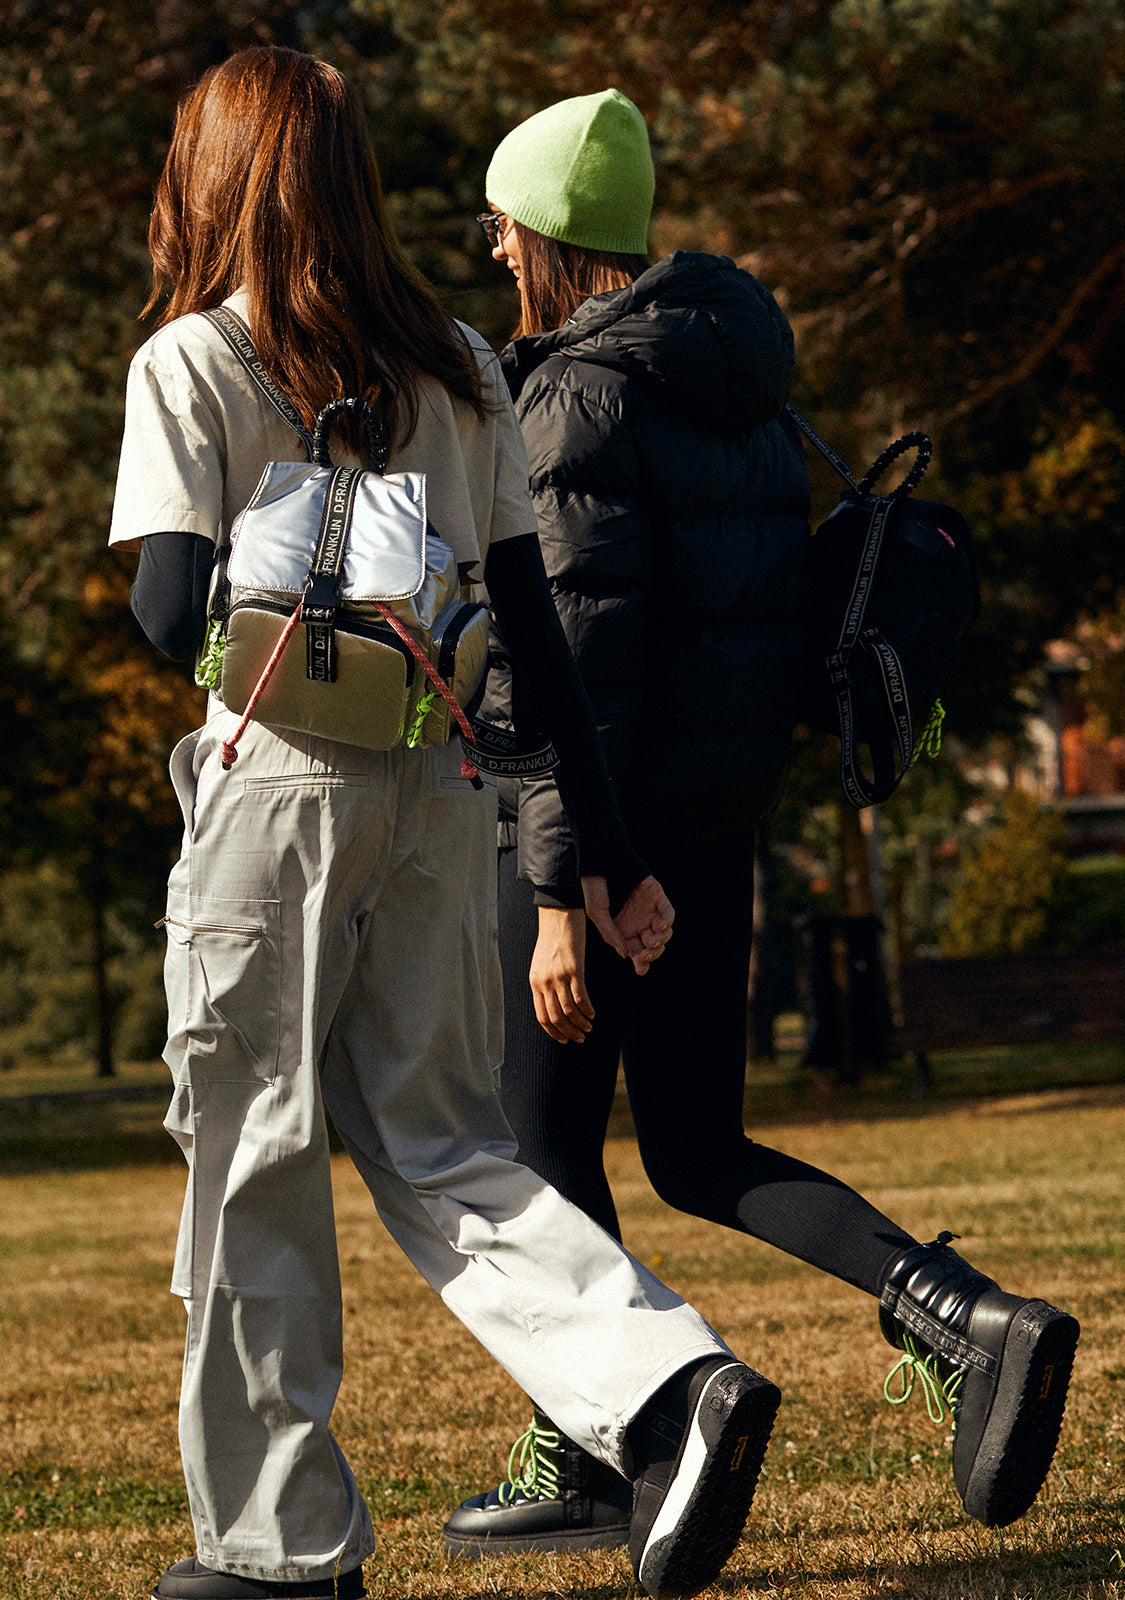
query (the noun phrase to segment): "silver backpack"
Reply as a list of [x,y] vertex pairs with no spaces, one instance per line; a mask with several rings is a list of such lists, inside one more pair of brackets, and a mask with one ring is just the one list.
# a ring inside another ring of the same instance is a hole
[[[384,474],[387,446],[384,426],[361,400],[345,399],[324,408],[311,434],[296,409],[263,370],[247,328],[226,306],[205,313],[271,403],[303,440],[309,463],[269,462],[251,499],[232,525],[229,557],[213,585],[208,631],[198,675],[243,722],[222,752],[225,766],[236,758],[235,747],[248,719],[375,749],[447,744],[459,727],[466,740],[471,734],[464,710],[479,690],[487,670],[489,619],[486,607],[467,598],[452,548],[428,524],[424,473]],[[369,469],[333,467],[327,451],[332,424],[343,411],[359,415],[366,425],[371,463]]]

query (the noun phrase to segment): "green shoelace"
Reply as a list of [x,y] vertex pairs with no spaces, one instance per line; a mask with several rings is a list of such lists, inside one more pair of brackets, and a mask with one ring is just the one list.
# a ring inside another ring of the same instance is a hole
[[508,1504],[519,1493],[530,1499],[552,1499],[558,1495],[560,1483],[557,1454],[561,1445],[561,1438],[557,1430],[542,1428],[534,1415],[528,1428],[513,1445],[508,1460],[508,1480],[499,1486],[498,1495],[501,1504]]
[[[936,1356],[932,1353],[923,1356],[914,1340],[908,1335],[904,1340],[904,1352],[884,1381],[884,1397],[891,1405],[902,1405],[910,1399],[917,1381],[925,1398],[928,1414],[935,1424],[943,1423],[949,1414],[954,1432],[956,1428],[955,1408],[965,1376],[961,1370],[955,1370],[944,1380],[938,1368]],[[891,1392],[891,1386],[897,1376],[901,1391],[896,1394]]]

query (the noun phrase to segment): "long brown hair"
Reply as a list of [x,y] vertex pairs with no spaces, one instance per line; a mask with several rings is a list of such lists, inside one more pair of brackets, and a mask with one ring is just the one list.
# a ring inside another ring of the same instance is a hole
[[484,416],[479,370],[466,341],[404,252],[391,228],[361,106],[346,81],[332,66],[299,52],[279,47],[255,47],[234,55],[205,74],[181,104],[151,218],[149,242],[153,260],[153,287],[146,313],[168,292],[160,322],[214,307],[242,286],[249,291],[250,331],[265,368],[296,404],[308,426],[331,399],[360,395],[383,411],[393,439],[410,438],[418,418],[418,378],[427,373]]
[[628,286],[647,269],[648,260],[642,255],[596,250],[548,238],[510,219],[509,225],[515,229],[520,251],[521,318],[515,337],[560,328],[582,303],[593,295]]

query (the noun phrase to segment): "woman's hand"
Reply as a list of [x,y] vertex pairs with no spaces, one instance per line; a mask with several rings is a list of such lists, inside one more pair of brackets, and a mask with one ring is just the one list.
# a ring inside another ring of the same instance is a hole
[[658,881],[650,874],[636,886],[615,918],[610,916],[608,890],[605,877],[584,876],[581,881],[587,914],[605,941],[623,957],[632,961],[638,975],[646,973],[652,961],[659,957],[672,934],[674,910]]
[[539,930],[529,975],[537,1020],[551,1038],[561,1043],[582,1042],[592,1026],[595,1013],[586,989],[584,975],[585,949],[585,914],[583,910],[539,907]]

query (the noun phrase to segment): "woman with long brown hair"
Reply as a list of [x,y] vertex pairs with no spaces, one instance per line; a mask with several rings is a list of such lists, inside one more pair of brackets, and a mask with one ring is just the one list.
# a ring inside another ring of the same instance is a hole
[[[621,1063],[645,1171],[668,1204],[776,1246],[876,1298],[882,1335],[903,1354],[897,1369],[956,1419],[953,1477],[968,1512],[987,1524],[1007,1524],[1030,1507],[1056,1448],[1078,1323],[1044,1302],[1007,1293],[949,1249],[950,1233],[922,1244],[839,1180],[745,1135],[746,1005],[752,930],[755,823],[774,804],[787,762],[801,664],[810,499],[800,437],[785,411],[795,343],[782,311],[760,282],[724,257],[682,250],[650,266],[645,254],[655,178],[644,119],[627,97],[613,89],[556,103],[516,127],[496,150],[485,181],[491,210],[480,217],[495,259],[517,277],[521,324],[501,359],[528,449],[533,503],[556,604],[593,703],[628,830],[677,904],[676,937],[643,983],[586,937],[575,839],[561,795],[550,776],[501,782],[500,937],[506,1011],[501,1100],[527,1163],[616,1237],[621,1235],[602,1155]],[[514,1476],[456,1509],[445,1526],[446,1544],[465,1553],[614,1545],[629,1536],[631,1486],[580,1447],[550,1410],[538,1412],[512,1457]],[[504,675],[491,674],[487,715],[507,711]]]
[[[168,887],[166,976],[173,1097],[166,1124],[188,1158],[189,1178],[172,1283],[188,1309],[179,1438],[198,1551],[162,1575],[155,1600],[218,1600],[363,1595],[362,1561],[375,1544],[370,1516],[329,1426],[342,1366],[341,1312],[325,1112],[331,1116],[392,1234],[446,1302],[527,1391],[595,1455],[637,1479],[632,1559],[649,1594],[692,1594],[719,1573],[745,1521],[779,1394],[735,1358],[702,1319],[544,1182],[517,1163],[492,1080],[500,1052],[495,922],[495,795],[466,781],[453,748],[373,750],[250,720],[230,771],[221,757],[236,718],[212,695],[205,724],[179,743],[170,763],[186,829]],[[310,425],[327,401],[362,395],[388,422],[391,470],[425,472],[428,515],[463,567],[485,575],[495,613],[544,717],[581,842],[582,881],[598,930],[640,971],[664,951],[672,907],[625,840],[586,703],[550,598],[534,531],[519,433],[491,351],[473,331],[451,322],[400,250],[387,220],[362,115],[342,77],[327,65],[287,49],[244,51],[208,73],[182,106],[152,220],[155,296],[168,295],[162,325],[132,360],[111,543],[141,551],[133,604],[150,638],[174,657],[191,654],[203,629],[210,573],[268,461],[301,461],[301,442],[204,314],[223,304],[249,327],[260,365]]]

